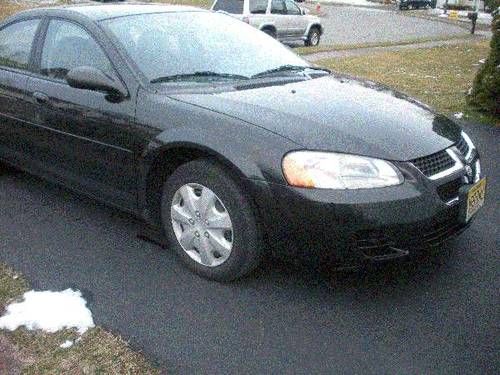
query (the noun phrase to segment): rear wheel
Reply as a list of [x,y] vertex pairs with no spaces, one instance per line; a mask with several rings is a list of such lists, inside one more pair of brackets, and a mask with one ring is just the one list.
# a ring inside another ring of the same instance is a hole
[[275,39],[277,38],[277,34],[275,30],[271,28],[264,28],[266,29],[261,30],[265,33]]
[[200,159],[182,165],[169,177],[164,186],[162,201],[162,220],[168,242],[192,271],[206,278],[221,281],[230,281],[245,275],[254,269],[259,262],[262,244],[252,204],[240,185],[233,176],[211,159]]
[[309,32],[308,36],[305,42],[305,45],[308,46],[315,46],[319,45],[321,36],[320,30],[317,27],[313,27]]

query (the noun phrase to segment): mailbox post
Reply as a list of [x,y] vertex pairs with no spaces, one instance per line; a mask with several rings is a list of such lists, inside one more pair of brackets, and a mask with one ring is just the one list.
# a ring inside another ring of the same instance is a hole
[[478,12],[477,11],[473,11],[468,13],[468,18],[471,19],[472,26],[471,27],[471,34],[474,34],[475,32],[476,24],[478,16]]
[[468,13],[468,17],[471,21],[471,34],[474,34],[475,32],[476,24],[478,17],[478,0],[474,0],[474,9],[473,11]]

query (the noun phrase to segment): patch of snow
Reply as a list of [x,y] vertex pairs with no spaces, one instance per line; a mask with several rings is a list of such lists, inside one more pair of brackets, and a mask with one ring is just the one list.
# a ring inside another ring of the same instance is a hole
[[73,346],[74,342],[70,340],[65,341],[62,345],[61,343],[60,348],[65,349],[67,349]]
[[455,112],[454,117],[458,119],[462,119],[464,115],[462,112],[458,112],[460,113],[456,113]]
[[42,330],[51,333],[67,328],[76,328],[80,334],[84,333],[90,328],[94,327],[94,324],[91,311],[86,306],[86,301],[82,297],[81,292],[68,289],[61,292],[43,291],[31,291],[27,292],[23,295],[24,301],[17,303],[13,303],[6,308],[6,314],[0,318],[0,329],[4,329],[13,331],[24,325],[28,330]]
[[[491,14],[485,12],[479,11],[478,13],[478,17],[477,22],[483,24],[491,24],[492,20],[492,18]],[[450,11],[449,9],[447,13],[444,13],[444,9],[437,7],[439,8],[428,10],[427,12],[431,15],[438,15],[436,16],[441,17],[445,18],[449,17],[451,10]],[[468,15],[469,11],[457,11],[457,15],[461,20],[470,22],[469,18],[468,20]]]

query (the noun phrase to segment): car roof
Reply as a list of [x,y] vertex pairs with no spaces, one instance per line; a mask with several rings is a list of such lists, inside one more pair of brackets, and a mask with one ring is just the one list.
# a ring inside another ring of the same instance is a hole
[[138,3],[85,3],[74,5],[42,8],[38,8],[18,13],[25,15],[53,15],[70,14],[83,16],[95,21],[99,21],[107,19],[143,14],[162,13],[189,12],[206,12],[206,10],[194,7],[162,4]]

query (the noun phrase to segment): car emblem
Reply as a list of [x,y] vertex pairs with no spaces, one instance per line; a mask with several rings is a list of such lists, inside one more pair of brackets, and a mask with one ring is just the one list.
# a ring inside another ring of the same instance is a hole
[[467,177],[472,178],[473,176],[473,171],[470,165],[466,165],[465,168],[465,170]]

